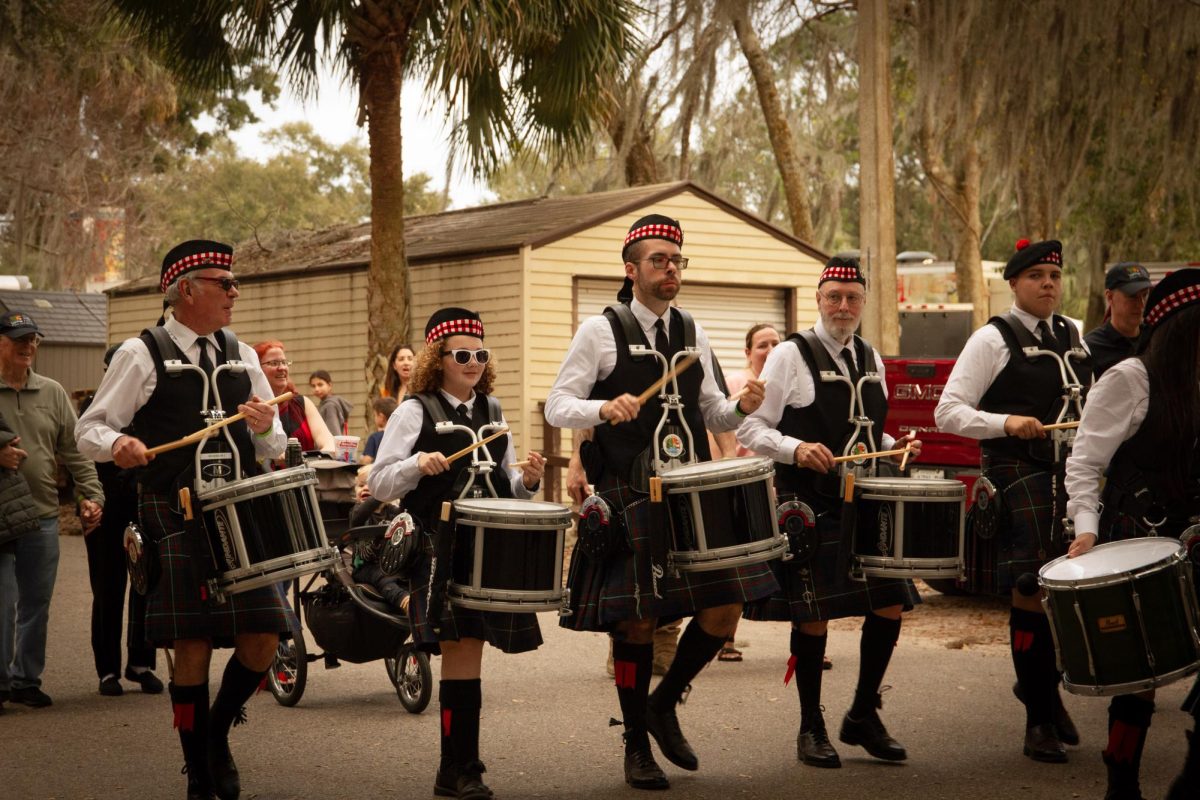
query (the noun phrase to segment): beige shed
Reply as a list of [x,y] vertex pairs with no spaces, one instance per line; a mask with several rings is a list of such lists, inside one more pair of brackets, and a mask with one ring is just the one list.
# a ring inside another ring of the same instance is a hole
[[[425,320],[436,307],[459,304],[480,312],[500,371],[496,392],[513,427],[518,451],[543,448],[543,422],[540,411],[578,322],[614,301],[623,276],[620,248],[631,222],[648,213],[662,213],[681,220],[689,264],[679,301],[705,326],[727,374],[744,367],[743,340],[747,327],[765,321],[790,331],[813,324],[817,312],[812,300],[825,253],[688,181],[578,196],[546,198],[477,207],[409,218],[405,230],[413,303],[412,336],[419,345]],[[263,246],[249,242],[236,249],[234,270],[243,283],[232,328],[248,344],[267,338],[282,339],[293,362],[292,379],[303,390],[313,369],[329,370],[336,390],[361,409],[367,404],[363,366],[366,349],[366,295],[370,229],[366,224],[286,235]],[[133,336],[156,320],[162,308],[156,274],[110,289],[110,339]]]

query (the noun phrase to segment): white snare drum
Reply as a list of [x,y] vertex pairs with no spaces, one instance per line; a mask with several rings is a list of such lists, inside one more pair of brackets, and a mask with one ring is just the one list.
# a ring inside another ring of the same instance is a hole
[[964,570],[965,485],[958,480],[899,478],[861,478],[855,484],[856,522],[853,552],[860,572],[865,576],[888,578],[961,578]]
[[1089,695],[1115,695],[1151,689],[1188,676],[1200,668],[1200,633],[1196,623],[1200,619],[1188,553],[1180,540],[1164,537],[1145,537],[1101,544],[1077,558],[1060,557],[1041,568],[1038,580],[1047,593],[1042,602],[1051,621],[1060,668],[1064,673],[1064,686],[1073,693]]
[[672,546],[668,556],[668,567],[679,572],[696,572],[751,565],[782,557],[788,552],[788,538],[780,532],[776,511],[773,461],[762,457],[741,457],[719,461],[692,464],[665,472],[661,478],[670,520]]
[[479,498],[454,501],[455,535],[451,578],[447,591],[447,600],[456,605],[477,610],[511,612],[568,611],[568,596],[562,585],[564,538],[576,515],[568,508],[552,503],[518,499]]
[[217,598],[289,580],[331,567],[337,559],[337,549],[329,545],[318,509],[315,472],[307,467],[295,467],[224,484],[199,496],[210,544],[219,575],[210,584],[210,592]]

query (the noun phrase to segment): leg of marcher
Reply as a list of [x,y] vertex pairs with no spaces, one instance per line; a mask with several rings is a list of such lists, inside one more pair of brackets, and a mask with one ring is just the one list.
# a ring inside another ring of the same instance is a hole
[[1060,764],[1067,760],[1067,754],[1053,723],[1054,693],[1057,685],[1058,675],[1054,657],[1053,641],[1049,623],[1036,597],[1025,597],[1014,590],[1010,621],[1011,652],[1019,690],[1019,695],[1026,708],[1026,729],[1024,753],[1035,760]]
[[790,645],[791,657],[789,665],[794,671],[801,707],[800,726],[797,738],[797,757],[805,764],[817,767],[836,768],[841,766],[840,759],[828,737],[821,701],[824,656],[827,644],[827,621],[799,623],[792,628]]
[[486,768],[479,755],[480,719],[482,698],[480,678],[483,640],[468,638],[459,641],[442,641],[442,675],[439,691],[442,759],[435,781],[434,793],[439,796],[457,797],[461,800],[486,800],[494,794],[481,780]]
[[845,716],[839,738],[847,744],[861,745],[874,757],[891,761],[906,760],[906,750],[889,735],[877,712],[882,706],[880,688],[900,633],[902,607],[897,605],[869,613],[864,619],[860,641],[860,655],[859,674],[853,705]]
[[234,653],[227,663],[210,715],[208,763],[215,793],[222,800],[236,800],[240,794],[240,776],[229,746],[228,738],[231,726],[246,722],[245,704],[260,687],[277,651],[279,636],[275,633],[247,633],[236,636]]
[[211,800],[212,788],[208,762],[209,726],[209,688],[207,678],[212,645],[206,640],[175,640],[175,676],[169,687],[173,710],[173,726],[178,732],[184,759],[184,770],[187,775],[187,800]]
[[1109,719],[1108,742],[1102,756],[1107,768],[1108,783],[1105,800],[1142,800],[1139,777],[1141,757],[1154,710],[1153,692],[1144,694],[1120,695],[1113,698],[1109,707]]
[[124,692],[120,682],[121,664],[121,639],[124,603],[125,568],[113,555],[113,551],[122,552],[120,541],[111,524],[104,520],[100,526],[85,536],[90,588],[93,596],[91,612],[91,641],[100,694],[116,697]]

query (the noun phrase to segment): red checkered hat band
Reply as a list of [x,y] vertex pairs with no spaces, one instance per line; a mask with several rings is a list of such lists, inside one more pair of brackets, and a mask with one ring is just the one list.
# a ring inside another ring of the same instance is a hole
[[846,281],[856,281],[861,282],[863,279],[858,270],[853,267],[847,266],[830,266],[825,268],[820,277],[819,282],[823,282],[827,280]]
[[227,269],[232,267],[233,258],[230,254],[218,252],[203,252],[190,255],[180,259],[172,264],[163,272],[159,290],[165,292],[168,286],[181,275],[189,271],[209,266],[222,267]]
[[628,233],[623,246],[627,246],[632,242],[646,238],[660,238],[682,244],[682,230],[675,226],[660,224],[650,224],[633,229]]
[[426,338],[426,343],[428,344],[451,335],[468,335],[483,338],[484,334],[483,326],[481,321],[472,319],[463,319],[443,322],[431,329]]
[[1184,287],[1163,298],[1147,311],[1145,318],[1145,325],[1154,326],[1171,312],[1191,303],[1200,302],[1200,284],[1193,284]]
[[1061,252],[1055,251],[1051,251],[1044,256],[1043,256],[1039,263],[1049,263],[1057,265],[1062,265],[1062,256]]

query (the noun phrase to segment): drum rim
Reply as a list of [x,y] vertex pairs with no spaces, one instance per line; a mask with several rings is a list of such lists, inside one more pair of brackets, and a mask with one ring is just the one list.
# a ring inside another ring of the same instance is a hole
[[503,519],[496,518],[484,520],[465,515],[457,517],[454,522],[455,526],[459,526],[489,530],[533,531],[562,531],[570,527],[574,522],[575,516],[573,512],[569,512],[568,516],[557,519],[549,518],[531,519],[521,519],[515,516]]
[[[676,564],[682,563],[689,565],[715,563],[752,555],[759,555],[772,552],[779,549],[781,555],[787,551],[789,546],[787,535],[778,532],[775,535],[749,543],[708,549],[703,551],[695,550],[680,550],[670,549],[667,557]],[[688,557],[693,554],[707,556],[703,558]]]
[[[262,561],[258,561],[219,573],[217,579],[222,585],[235,584],[244,575],[250,577],[261,575],[266,571],[272,572],[281,567],[285,568],[302,566],[318,562],[332,564],[336,563],[338,556],[338,549],[331,545],[326,545],[308,549],[284,556],[278,556]],[[229,579],[225,576],[236,576]]]
[[288,488],[301,488],[307,485],[315,485],[317,481],[316,471],[308,467],[300,466],[227,482],[219,486],[197,495],[202,503],[209,501],[219,502],[243,497],[242,492],[247,489],[251,492],[257,491],[261,488],[273,488],[277,486]]
[[1189,676],[1200,670],[1200,657],[1190,665],[1151,678],[1117,684],[1081,683],[1070,682],[1066,673],[1063,674],[1063,686],[1073,694],[1084,696],[1113,696],[1163,687]]
[[[887,477],[860,478],[856,483],[856,488],[862,490],[864,499],[923,500],[944,498],[948,500],[962,499],[965,503],[966,491],[965,484],[955,479],[900,478]],[[879,494],[888,488],[907,489],[903,494]],[[932,492],[925,494],[914,494],[913,490],[919,490],[919,484],[925,484]]]
[[1163,567],[1170,567],[1173,562],[1188,561],[1187,551],[1183,543],[1171,537],[1139,537],[1135,539],[1129,539],[1103,543],[1092,548],[1091,552],[1128,542],[1145,541],[1151,539],[1159,539],[1177,544],[1179,548],[1156,560],[1122,572],[1071,579],[1049,577],[1046,573],[1052,568],[1069,560],[1065,554],[1047,563],[1039,570],[1038,579],[1042,586],[1050,588],[1070,588],[1102,586],[1125,582],[1132,578]]
[[[741,456],[735,458],[686,464],[664,472],[659,476],[665,487],[669,485],[691,483],[698,486],[706,485],[716,478],[751,477],[774,474],[774,460],[764,456]],[[691,475],[678,475],[684,471],[691,471]],[[698,478],[701,482],[696,484]]]
[[[549,517],[564,514],[574,517],[574,513],[569,507],[547,501],[519,498],[461,498],[451,502],[455,512],[460,517],[473,512],[483,511],[489,513],[502,513],[506,516],[512,516],[519,513],[527,513],[544,517]],[[526,511],[519,512],[515,509],[507,509],[500,511],[499,503],[513,503],[520,504]],[[470,508],[473,504],[478,507],[474,509]]]

